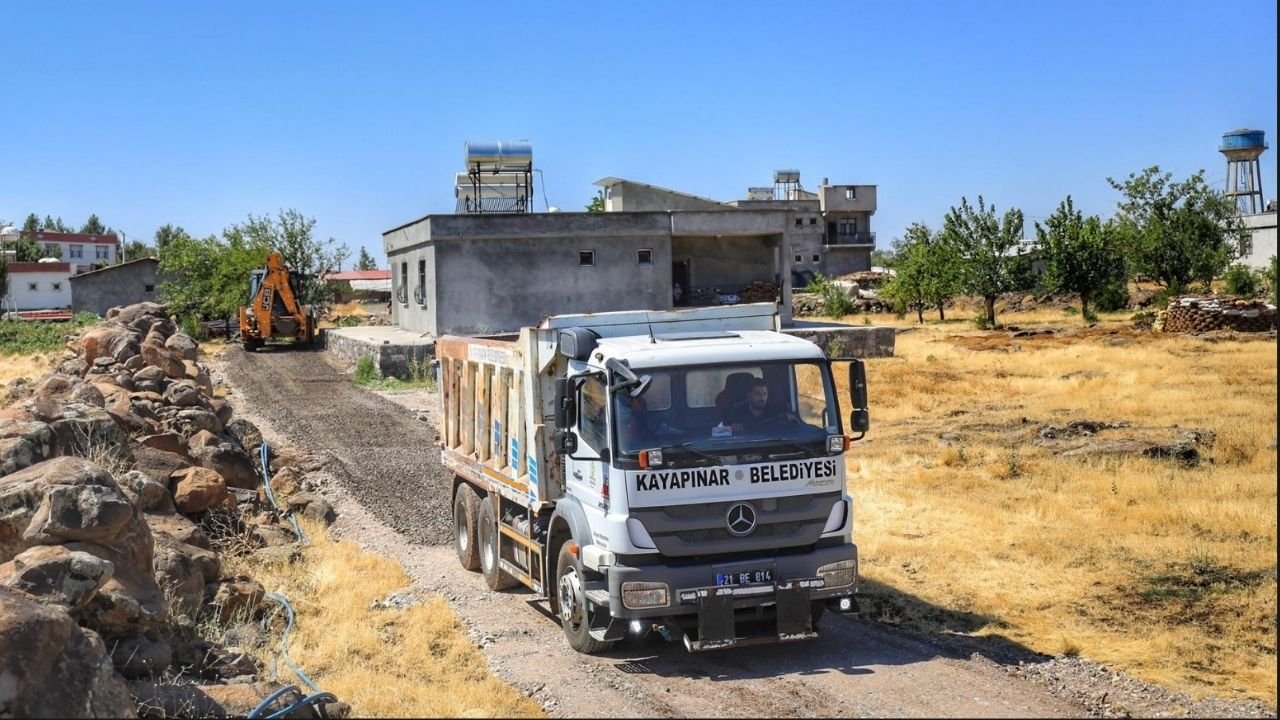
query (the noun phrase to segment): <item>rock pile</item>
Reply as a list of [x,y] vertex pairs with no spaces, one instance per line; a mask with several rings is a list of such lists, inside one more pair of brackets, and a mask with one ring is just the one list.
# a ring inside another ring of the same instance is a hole
[[[0,671],[5,680],[0,715],[117,716],[189,716],[168,706],[177,686],[208,701],[183,707],[222,708],[223,714],[245,714],[274,688],[258,681],[258,665],[246,651],[200,639],[200,629],[250,627],[265,614],[263,587],[248,577],[226,577],[218,551],[275,552],[295,541],[266,500],[253,457],[263,439],[259,431],[216,394],[208,371],[197,362],[197,343],[179,331],[161,305],[146,303],[109,310],[106,321],[73,340],[57,369],[35,382],[10,384],[11,405],[0,411]],[[295,469],[278,469],[276,494],[305,515],[331,523],[334,512]],[[298,546],[291,546],[282,556],[294,557]]]
[[1173,299],[1165,310],[1156,317],[1155,328],[1167,332],[1190,333],[1220,330],[1233,330],[1241,332],[1266,332],[1277,328],[1276,307],[1260,300],[1189,296]]

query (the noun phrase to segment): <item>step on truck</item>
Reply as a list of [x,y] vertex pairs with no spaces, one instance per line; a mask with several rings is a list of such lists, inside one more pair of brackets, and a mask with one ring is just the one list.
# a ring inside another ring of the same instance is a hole
[[[511,335],[480,338],[442,336],[435,342],[442,410],[439,431],[444,464],[454,473],[452,507],[456,553],[464,568],[480,571],[491,590],[523,585],[545,598],[575,651],[601,653],[629,634],[657,633],[693,651],[813,638],[823,611],[854,612],[859,567],[852,537],[853,505],[846,489],[845,453],[868,429],[864,366],[857,358],[829,358],[816,344],[781,332],[775,305],[763,303],[676,311],[635,311],[553,316]],[[847,360],[850,412],[845,428],[832,365]]]

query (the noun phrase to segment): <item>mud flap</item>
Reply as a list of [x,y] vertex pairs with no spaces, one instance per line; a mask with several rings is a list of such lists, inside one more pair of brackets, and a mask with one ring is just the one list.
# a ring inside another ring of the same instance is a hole
[[777,627],[778,638],[782,641],[807,637],[813,632],[812,625],[810,594],[809,588],[802,586],[794,581],[777,585],[776,595]]
[[698,624],[699,638],[702,645],[708,648],[722,645],[733,644],[736,638],[736,630],[733,603],[733,591],[730,586],[720,588],[709,588],[707,594],[699,601]]

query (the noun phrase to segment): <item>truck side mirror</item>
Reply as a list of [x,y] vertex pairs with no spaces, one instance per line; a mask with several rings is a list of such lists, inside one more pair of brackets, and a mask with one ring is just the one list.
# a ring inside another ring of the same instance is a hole
[[555,426],[557,430],[571,429],[576,423],[577,415],[576,397],[572,380],[567,378],[556,378],[555,383]]
[[849,391],[852,410],[850,416],[850,427],[853,432],[866,433],[869,428],[869,416],[867,408],[868,403],[864,362],[859,359],[853,359],[849,366]]
[[568,428],[563,428],[555,431],[553,438],[554,446],[557,453],[563,456],[570,456],[577,452],[578,446],[578,438],[572,429]]

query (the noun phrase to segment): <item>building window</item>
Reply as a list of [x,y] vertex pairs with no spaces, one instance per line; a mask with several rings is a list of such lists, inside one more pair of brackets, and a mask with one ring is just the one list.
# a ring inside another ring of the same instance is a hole
[[56,292],[61,291],[62,287],[62,284],[58,282],[54,282],[53,284],[52,282],[52,290]]
[[69,246],[69,258],[74,259],[83,258],[83,245],[73,244]]
[[408,262],[401,262],[400,285],[397,299],[404,305],[408,304],[407,290],[408,282]]
[[856,235],[858,228],[858,222],[856,218],[848,218],[839,220],[839,229],[838,231],[840,235]]
[[653,265],[653,253],[652,249],[641,249],[637,251],[637,259],[638,265]]
[[583,267],[595,265],[595,255],[593,250],[581,250],[578,254],[578,264]]
[[28,282],[28,291],[33,292],[38,291],[38,282]]
[[845,189],[845,200],[852,200],[856,198],[856,193],[854,188],[850,187]]
[[798,216],[795,220],[795,225],[800,228],[803,224],[803,218],[799,218]]
[[427,303],[426,300],[426,263],[425,259],[419,259],[418,264],[418,285],[415,289],[415,298],[419,305],[425,307]]
[[812,225],[816,225],[817,223],[817,217],[815,216],[816,217],[811,217],[809,220],[809,224]]
[[819,262],[821,257],[817,254],[813,254],[812,257],[812,261],[815,262]]
[[144,293],[149,293],[147,294],[153,293],[155,288],[154,284],[144,284]]
[[95,259],[109,259],[108,247],[103,245],[97,245],[95,248]]
[[58,244],[47,243],[43,246],[46,252],[50,257],[56,254],[60,255],[60,249]]
[[798,254],[797,254],[795,255],[794,256],[794,262],[798,263],[802,262],[802,255]]

